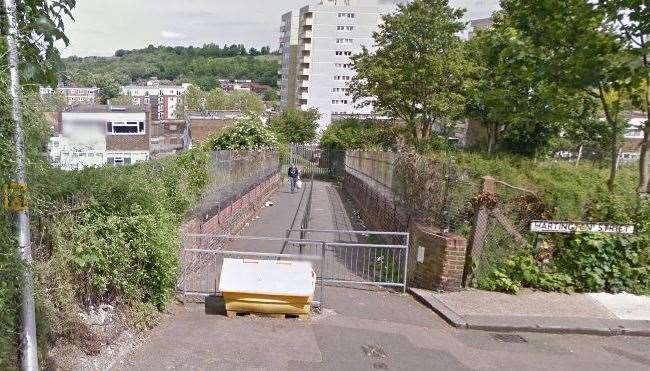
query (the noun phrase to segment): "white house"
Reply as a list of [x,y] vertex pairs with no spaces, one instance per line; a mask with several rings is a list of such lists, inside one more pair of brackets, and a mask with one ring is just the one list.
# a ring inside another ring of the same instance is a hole
[[60,134],[51,138],[48,146],[49,156],[52,164],[65,170],[78,170],[87,167],[96,167],[106,165],[126,165],[148,160],[150,155],[150,128],[148,112],[140,107],[115,107],[98,105],[96,106],[84,106],[74,107],[62,112]]

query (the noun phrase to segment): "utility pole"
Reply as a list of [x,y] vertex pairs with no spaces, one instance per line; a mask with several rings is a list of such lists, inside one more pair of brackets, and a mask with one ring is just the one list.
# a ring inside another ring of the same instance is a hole
[[18,28],[16,13],[16,0],[3,0],[3,9],[7,19],[7,27],[6,42],[8,51],[7,58],[10,75],[9,91],[12,101],[12,118],[15,124],[15,130],[14,134],[16,165],[14,179],[10,187],[21,195],[23,201],[18,204],[14,204],[12,208],[15,213],[15,227],[17,235],[17,253],[23,264],[21,312],[21,359],[22,369],[26,371],[38,371],[38,357],[32,268],[31,245],[31,236],[28,211],[24,199],[24,194],[27,190],[25,170],[25,151],[19,70],[19,59],[17,46]]

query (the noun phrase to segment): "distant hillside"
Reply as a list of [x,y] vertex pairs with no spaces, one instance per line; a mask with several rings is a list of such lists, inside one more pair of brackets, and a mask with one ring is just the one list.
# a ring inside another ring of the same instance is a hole
[[155,76],[162,80],[169,80],[177,83],[188,82],[198,85],[207,90],[216,87],[218,79],[250,79],[276,87],[280,56],[272,54],[267,46],[258,51],[253,48],[247,49],[242,45],[221,46],[209,44],[202,47],[149,47],[144,49],[130,50],[118,50],[113,57],[71,57],[63,59],[63,69],[61,78],[63,82],[87,81],[86,76],[90,73],[97,76],[109,76],[120,84],[128,84]]

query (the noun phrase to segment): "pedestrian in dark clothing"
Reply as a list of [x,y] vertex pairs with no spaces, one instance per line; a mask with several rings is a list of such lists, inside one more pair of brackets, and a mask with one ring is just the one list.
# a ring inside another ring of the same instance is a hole
[[297,181],[300,179],[300,174],[299,170],[296,165],[292,164],[291,165],[288,170],[288,175],[290,179],[290,185],[291,193],[293,194],[295,190]]

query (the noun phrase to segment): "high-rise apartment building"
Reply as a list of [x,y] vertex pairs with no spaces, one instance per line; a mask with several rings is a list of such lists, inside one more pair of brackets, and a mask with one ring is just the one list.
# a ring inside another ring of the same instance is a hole
[[[356,107],[348,91],[348,84],[355,75],[350,56],[360,53],[364,46],[371,50],[374,48],[373,32],[377,30],[380,19],[380,11],[376,0],[322,0],[319,4],[306,6],[300,9],[296,17],[292,11],[282,16],[282,35],[280,48],[283,54],[282,69],[279,73],[281,90],[281,108],[293,106],[302,109],[317,108],[322,115],[319,123],[321,130],[331,122],[332,115],[367,115],[372,113],[372,106]],[[295,62],[292,54],[295,50]],[[292,40],[298,43],[292,44]]]

